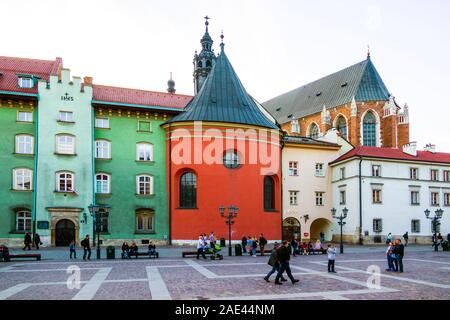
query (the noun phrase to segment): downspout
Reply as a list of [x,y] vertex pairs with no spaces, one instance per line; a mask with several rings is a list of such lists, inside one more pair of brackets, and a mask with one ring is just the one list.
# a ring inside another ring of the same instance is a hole
[[359,158],[360,159],[359,164],[359,244],[362,245],[363,245],[362,229],[362,163],[363,159],[361,155]]
[[[95,141],[94,130],[95,116],[94,107],[91,102],[91,153],[92,173],[92,198],[94,206],[96,204],[95,183]],[[92,238],[95,246],[96,227],[94,221],[93,224],[93,234]],[[97,246],[99,245],[97,242]]]
[[[36,224],[36,219],[37,215],[36,211],[37,195],[37,177],[38,155],[38,137],[39,119],[39,110],[37,106],[36,109],[36,125],[35,129],[34,148],[34,160],[33,181],[33,194],[32,215],[32,229],[33,239],[35,235],[37,227]],[[38,97],[38,105],[39,103],[39,95]]]
[[283,239],[283,221],[284,205],[283,207],[284,201],[283,176],[283,172],[282,153],[285,145],[284,142],[284,137],[285,135],[283,131],[281,131],[280,144],[281,145],[280,152],[280,161],[279,159],[280,165],[280,181],[281,202],[280,206],[281,212],[280,218],[281,216],[281,242],[286,239]]
[[169,245],[172,245],[171,225],[172,223],[172,181],[171,168],[172,164],[171,157],[171,126],[169,122],[168,132],[169,136],[169,146],[168,150],[169,154],[168,164],[169,168],[168,172],[169,192],[169,201],[168,206],[169,214],[169,218],[168,231],[169,229],[168,241]]

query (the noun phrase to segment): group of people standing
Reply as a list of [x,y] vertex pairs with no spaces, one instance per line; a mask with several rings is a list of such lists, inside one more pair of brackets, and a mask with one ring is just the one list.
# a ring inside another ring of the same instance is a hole
[[[205,251],[208,249],[208,239],[207,235],[204,233],[199,235],[199,238],[197,244],[197,258],[198,260],[201,254],[204,259],[206,259]],[[214,247],[216,243],[216,239],[213,231],[211,231],[209,238],[209,245],[211,249],[214,249]]]
[[399,238],[394,241],[391,240],[388,244],[387,251],[386,249],[386,254],[388,265],[388,269],[387,267],[386,271],[397,272],[403,273],[403,264],[404,250],[404,246]]
[[260,249],[260,256],[264,256],[265,247],[268,243],[267,240],[261,232],[259,239],[255,237],[257,236],[250,237],[252,236],[243,236],[241,242],[243,253],[247,253],[247,251],[250,256],[256,257],[258,245]]

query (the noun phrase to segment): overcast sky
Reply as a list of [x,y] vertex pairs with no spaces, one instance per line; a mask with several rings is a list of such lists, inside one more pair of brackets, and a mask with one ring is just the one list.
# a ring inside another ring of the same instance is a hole
[[191,1],[187,0],[70,0],[20,0],[0,0],[1,27],[0,55],[46,59],[63,58],[64,66],[77,76],[94,76],[94,83],[160,91],[166,91],[170,71],[176,83],[177,93],[193,94],[192,63],[194,51],[200,49],[199,41],[204,32],[204,15],[210,15],[210,34],[213,38],[215,51],[219,53],[220,31],[224,31],[227,55],[248,92],[261,102],[329,74],[366,59],[367,45],[370,44],[372,60],[389,90],[403,107],[406,101],[410,107],[411,139],[417,141],[420,149],[428,142],[436,144],[437,150],[450,152],[450,100],[447,95],[450,91],[450,0],[423,1],[401,0],[392,1],[324,0],[319,1],[283,0],[274,1],[254,0]]

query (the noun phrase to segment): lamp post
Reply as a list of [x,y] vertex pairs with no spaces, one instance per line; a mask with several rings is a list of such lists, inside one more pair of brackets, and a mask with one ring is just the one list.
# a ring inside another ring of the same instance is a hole
[[229,229],[229,246],[228,253],[229,251],[229,256],[232,256],[231,237],[231,227],[233,223],[234,225],[234,221],[233,219],[237,217],[238,212],[239,208],[231,204],[228,208],[228,214],[225,213],[226,209],[222,204],[219,208],[219,212],[222,217],[226,218],[226,224],[228,225]]
[[336,215],[336,211],[338,211],[334,208],[331,209],[332,215],[332,217],[338,220],[338,224],[340,225],[340,253],[342,254],[344,253],[343,244],[343,225],[347,224],[343,220],[347,218],[348,210],[346,207],[342,210],[342,213],[338,216]]
[[93,239],[94,245],[95,247],[95,235],[97,235],[97,246],[96,244],[97,259],[101,258],[100,237],[101,228],[100,211],[102,209],[108,209],[111,207],[107,204],[103,205],[91,204],[88,208],[90,213],[93,218],[93,225],[94,235]]
[[[440,209],[440,208],[435,211],[435,215],[432,217],[430,217],[430,210],[427,209],[424,211],[426,218],[432,220],[433,230],[432,230],[435,235],[437,232],[437,228],[440,224],[439,220],[442,218],[444,210]],[[438,247],[437,240],[435,244],[434,242],[435,251],[438,251]]]

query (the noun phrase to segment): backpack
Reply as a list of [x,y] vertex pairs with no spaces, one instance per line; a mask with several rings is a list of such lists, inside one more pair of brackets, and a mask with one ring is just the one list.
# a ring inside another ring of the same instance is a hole
[[87,247],[88,246],[86,242],[88,241],[85,239],[83,239],[80,244],[84,247]]

